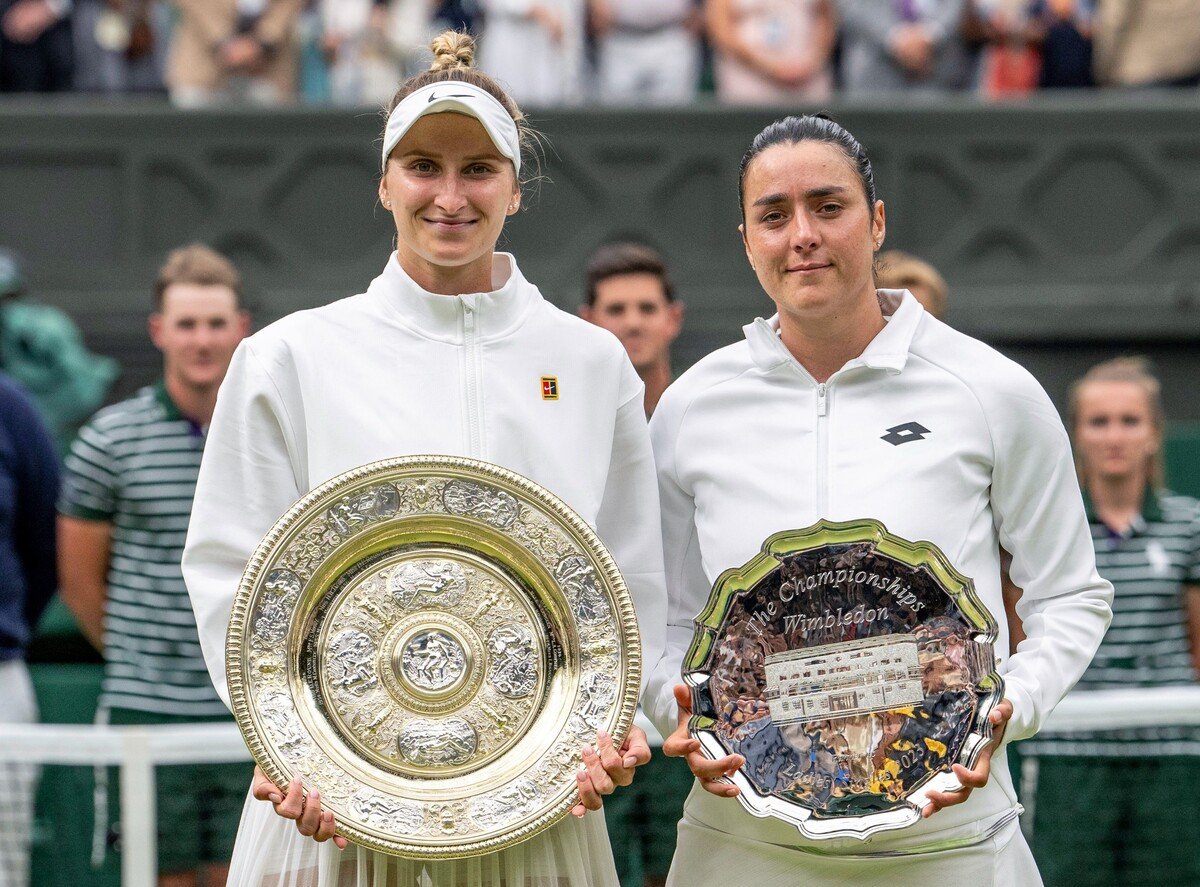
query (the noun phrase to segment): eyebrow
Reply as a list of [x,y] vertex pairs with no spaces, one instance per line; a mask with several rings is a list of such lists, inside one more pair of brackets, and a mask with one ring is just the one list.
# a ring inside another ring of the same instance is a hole
[[[847,189],[841,186],[826,186],[805,191],[805,199],[813,199],[845,193]],[[788,196],[782,192],[778,192],[760,198],[753,202],[752,206],[757,207],[783,203],[788,200]]]

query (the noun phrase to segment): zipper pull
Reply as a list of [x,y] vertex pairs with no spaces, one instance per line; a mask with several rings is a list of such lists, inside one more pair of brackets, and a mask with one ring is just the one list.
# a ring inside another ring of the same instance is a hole
[[819,383],[817,387],[817,416],[825,416],[827,412],[827,385],[824,383]]

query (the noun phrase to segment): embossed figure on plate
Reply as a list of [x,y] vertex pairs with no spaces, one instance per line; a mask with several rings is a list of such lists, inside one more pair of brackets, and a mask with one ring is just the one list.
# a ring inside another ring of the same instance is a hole
[[555,576],[567,592],[569,597],[573,601],[576,618],[586,625],[608,620],[611,612],[598,585],[595,570],[585,557],[574,555],[563,559],[556,567]]
[[456,605],[466,590],[466,581],[463,569],[460,565],[451,561],[437,560],[423,560],[403,563],[392,571],[387,581],[387,590],[400,606],[406,609],[432,604],[448,608]]
[[396,514],[399,506],[399,496],[395,487],[389,484],[384,484],[369,489],[352,497],[347,497],[333,505],[329,511],[329,523],[343,537],[348,536],[364,524],[376,520]]
[[448,718],[441,720],[414,719],[406,722],[398,737],[398,750],[404,759],[413,764],[431,767],[455,765],[465,762],[475,753],[477,745],[477,735],[469,723],[459,718]]
[[361,695],[376,685],[378,680],[373,667],[375,647],[369,636],[362,632],[352,630],[342,632],[335,636],[330,644],[328,660],[332,684],[355,695]]
[[481,484],[464,481],[453,481],[447,484],[443,492],[443,502],[448,511],[454,514],[470,516],[502,529],[508,529],[517,519],[519,512],[518,502],[509,494]]
[[534,691],[538,676],[533,637],[529,629],[519,624],[509,623],[498,628],[489,635],[487,645],[491,656],[488,677],[489,682],[503,695],[510,698],[524,698]]
[[254,632],[257,637],[268,644],[276,644],[282,641],[286,635],[291,609],[290,603],[278,597],[266,597],[259,606],[254,619]]
[[424,824],[424,813],[420,806],[414,803],[386,797],[368,788],[358,792],[350,801],[351,809],[370,825],[404,833],[415,833],[421,830]]
[[463,648],[454,638],[442,631],[432,630],[416,634],[404,645],[402,665],[406,679],[423,690],[439,691],[455,684],[464,674],[467,663]]
[[290,697],[282,691],[267,691],[259,698],[259,710],[263,719],[267,723],[274,734],[275,741],[280,748],[298,754],[302,754],[307,747],[307,735],[296,716]]

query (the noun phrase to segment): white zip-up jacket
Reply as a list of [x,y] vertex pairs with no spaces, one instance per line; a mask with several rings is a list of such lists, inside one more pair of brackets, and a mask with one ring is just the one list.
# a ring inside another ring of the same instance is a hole
[[[207,665],[219,693],[228,705],[224,656],[226,628],[239,579],[252,551],[275,521],[303,494],[338,474],[378,459],[417,454],[459,455],[489,461],[530,478],[560,497],[596,530],[613,555],[631,591],[642,632],[645,671],[658,660],[662,647],[665,600],[653,459],[644,414],[642,385],[619,342],[609,333],[553,306],[522,275],[510,255],[496,254],[496,291],[455,297],[428,293],[410,279],[394,256],[366,293],[285,317],[241,343],[221,388],[205,450],[182,564]],[[543,399],[543,376],[556,379],[557,399]]]
[[[672,694],[699,613],[721,571],[744,564],[777,531],[804,528],[823,518],[836,521],[875,518],[901,538],[932,541],[969,578],[1001,629],[995,650],[1014,710],[1005,741],[1031,736],[1088,665],[1111,618],[1112,586],[1098,575],[1067,435],[1049,398],[1029,373],[997,352],[935,320],[907,291],[879,291],[888,323],[861,354],[820,385],[790,354],[779,338],[777,320],[758,320],[745,327],[745,339],[703,359],[667,389],[651,423],[660,487],[669,603],[667,649],[650,681],[643,707],[664,734],[675,729],[677,712]],[[872,837],[872,847],[920,844],[921,836],[1010,813],[1017,805],[1002,753],[994,756],[990,783],[966,801],[905,830]],[[776,821],[755,820],[736,803],[694,792],[706,821],[714,816],[774,843],[805,844],[795,829]],[[1025,591],[1017,609],[1028,637],[1011,658],[1001,589],[999,547],[1012,553],[1011,578]],[[820,843],[825,851],[866,852],[855,839]]]

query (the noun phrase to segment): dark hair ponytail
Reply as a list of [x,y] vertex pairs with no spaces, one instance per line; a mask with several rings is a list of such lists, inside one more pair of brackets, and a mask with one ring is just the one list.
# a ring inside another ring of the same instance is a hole
[[877,198],[872,166],[861,144],[852,134],[836,122],[821,113],[816,115],[789,116],[771,123],[756,136],[741,159],[739,177],[739,203],[744,217],[744,185],[747,171],[752,161],[764,150],[774,145],[783,143],[794,144],[803,141],[819,141],[835,145],[844,153],[854,167],[862,185],[868,204],[868,209],[873,211]]

